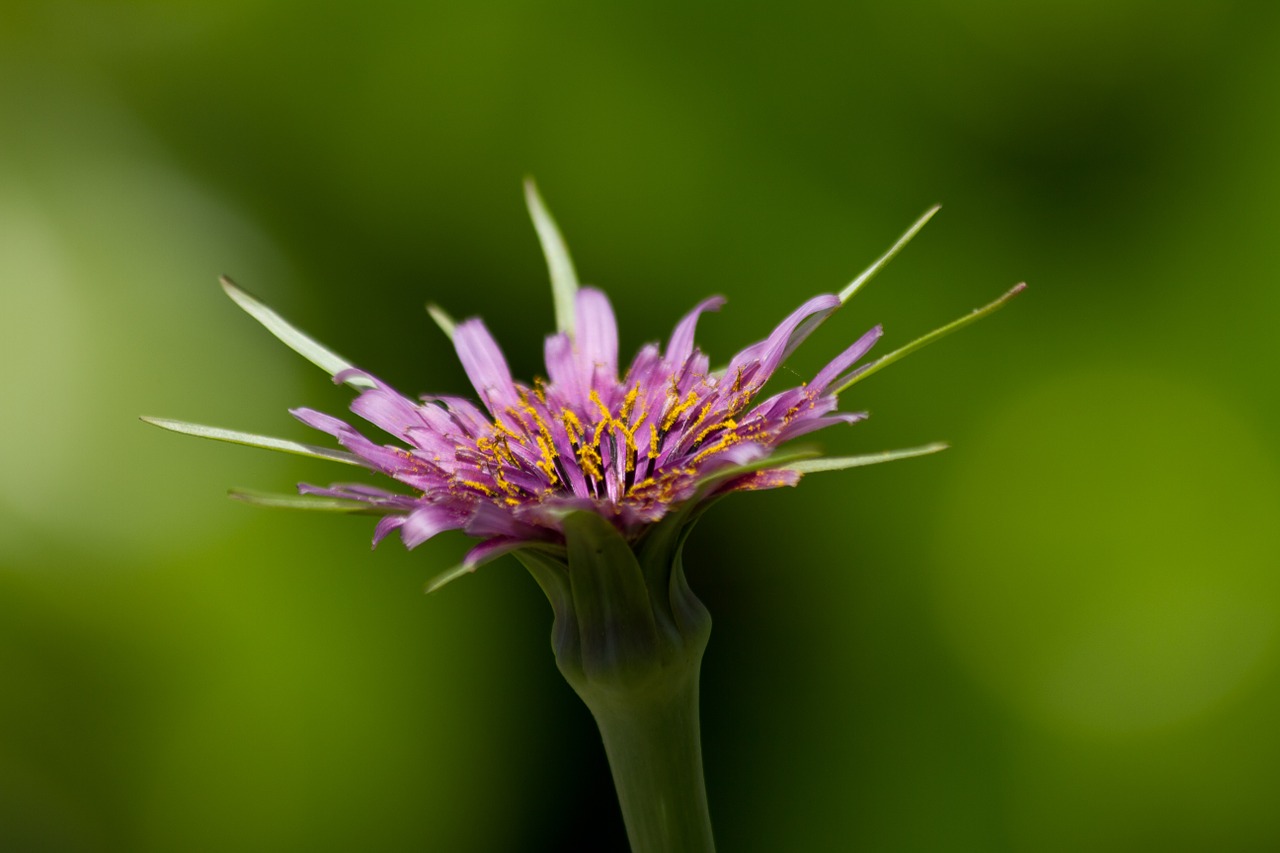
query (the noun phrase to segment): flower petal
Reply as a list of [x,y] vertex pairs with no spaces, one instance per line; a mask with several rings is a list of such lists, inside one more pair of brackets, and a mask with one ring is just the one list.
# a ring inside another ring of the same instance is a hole
[[501,350],[481,320],[474,318],[458,324],[454,331],[454,341],[456,350],[463,367],[478,395],[495,417],[504,411],[506,407],[518,405],[518,399],[509,368]]
[[440,504],[421,504],[410,513],[399,527],[402,540],[406,548],[412,549],[441,532],[462,527],[465,522],[465,516],[454,507]]
[[615,316],[608,300],[604,293],[594,288],[582,288],[577,292],[576,305],[576,326],[575,339],[579,368],[586,383],[593,388],[617,384],[618,334]]
[[722,296],[714,296],[706,299],[696,305],[676,326],[666,347],[665,358],[672,369],[677,369],[687,361],[693,351],[695,331],[700,315],[707,311],[717,311],[726,303]]
[[830,384],[868,351],[879,339],[883,332],[882,327],[877,325],[866,333],[821,370],[808,387],[815,393],[821,394],[826,388]]
[[379,543],[388,535],[395,530],[403,526],[408,516],[400,515],[387,515],[380,519],[376,525],[374,534],[372,540],[372,547],[376,548]]
[[745,380],[753,387],[758,388],[763,385],[782,362],[816,327],[818,323],[839,306],[839,298],[830,294],[824,294],[809,299],[782,321],[769,337],[744,349],[732,359],[725,376],[733,376],[739,368],[750,375]]

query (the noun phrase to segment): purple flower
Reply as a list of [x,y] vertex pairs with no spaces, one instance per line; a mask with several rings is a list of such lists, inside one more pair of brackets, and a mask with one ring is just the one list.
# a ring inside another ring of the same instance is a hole
[[937,210],[930,210],[881,258],[839,294],[817,295],[800,305],[765,338],[746,347],[718,370],[694,344],[699,317],[724,305],[721,296],[704,299],[678,322],[665,347],[647,343],[620,372],[616,318],[604,292],[580,286],[560,234],[530,183],[526,195],[551,271],[559,330],[545,339],[546,377],[525,383],[514,380],[500,348],[478,317],[455,323],[435,307],[431,314],[450,336],[480,404],[450,395],[411,398],[331,352],[224,278],[227,294],[287,344],[329,372],[335,381],[361,389],[350,410],[395,440],[382,444],[341,419],[304,407],[290,412],[306,425],[334,437],[345,452],[176,421],[147,419],[172,430],[357,465],[395,480],[401,488],[390,490],[359,483],[299,484],[300,497],[232,493],[254,503],[377,514],[374,545],[395,530],[409,549],[444,531],[459,529],[481,541],[444,581],[506,552],[523,548],[558,548],[563,545],[562,519],[576,511],[596,512],[632,542],[672,510],[696,507],[728,492],[795,485],[804,473],[857,466],[933,452],[946,445],[835,459],[778,451],[787,442],[832,425],[856,423],[867,415],[837,411],[839,393],[881,366],[1003,304],[1003,299],[869,365],[855,366],[882,335],[879,325],[862,335],[807,382],[760,399],[762,390],[787,357],[895,254]]
[[[708,358],[693,345],[698,316],[723,304],[718,296],[701,302],[679,322],[665,348],[646,344],[619,376],[616,320],[606,296],[596,289],[581,288],[575,298],[576,329],[552,334],[545,343],[547,379],[526,384],[514,381],[501,351],[479,318],[457,324],[453,331],[454,347],[483,407],[453,396],[410,399],[364,371],[344,370],[336,375],[337,382],[358,376],[371,383],[353,402],[351,411],[396,439],[397,444],[377,444],[343,421],[310,409],[292,410],[299,421],[331,435],[367,467],[412,488],[412,496],[355,485],[300,486],[302,493],[365,503],[385,514],[375,530],[374,543],[395,529],[410,549],[444,530],[459,529],[484,540],[481,549],[517,542],[561,539],[560,520],[571,510],[590,510],[607,517],[629,538],[695,496],[715,476],[768,458],[782,443],[826,426],[857,421],[866,415],[836,413],[837,397],[829,392],[881,335],[878,326],[864,335],[807,383],[760,400],[759,392],[786,356],[839,301],[835,295],[812,298],[785,319],[769,337],[742,350],[723,370],[711,371]],[[767,468],[731,477],[699,495],[705,500],[728,491],[794,485],[801,473],[793,469]]]

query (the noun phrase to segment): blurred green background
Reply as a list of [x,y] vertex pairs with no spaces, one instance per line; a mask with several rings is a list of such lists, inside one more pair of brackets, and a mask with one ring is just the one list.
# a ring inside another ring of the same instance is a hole
[[430,298],[458,316],[484,314],[520,376],[534,374],[552,317],[544,267],[521,201],[520,178],[535,174],[587,280],[606,287],[621,318],[624,351],[661,336],[700,297],[721,292],[730,305],[703,321],[701,345],[719,359],[760,336],[804,297],[840,288],[935,200],[946,208],[893,265],[801,351],[792,367],[804,376],[868,327],[883,321],[886,351],[1027,279],[1032,289],[999,315],[857,386],[844,407],[872,411],[870,422],[821,436],[837,454],[951,440],[947,454],[807,480],[800,489],[742,496],[709,514],[687,549],[693,584],[717,620],[704,671],[705,754],[713,816],[723,851],[1280,850],[1280,580],[1277,359],[1280,165],[1280,5],[1260,3],[1167,4],[1141,0],[869,4],[463,4],[9,0],[0,7],[0,348],[6,366],[0,444],[0,849],[16,851],[621,851],[625,844],[597,734],[549,655],[550,609],[514,561],[501,561],[429,598],[420,585],[466,550],[461,537],[368,551],[372,521],[256,511],[223,498],[229,485],[275,490],[336,475],[324,464],[176,437],[138,423],[137,414],[162,415],[314,441],[285,407],[344,408],[350,396],[270,337],[219,293],[215,276],[225,271],[326,343],[409,392],[468,390],[448,344],[420,308]]

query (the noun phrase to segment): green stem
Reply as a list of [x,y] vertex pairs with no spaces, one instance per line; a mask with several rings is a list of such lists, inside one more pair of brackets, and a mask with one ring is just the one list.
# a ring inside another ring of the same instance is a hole
[[698,666],[670,694],[648,700],[616,703],[597,696],[588,701],[601,732],[633,853],[713,853],[714,845],[703,777],[698,704]]
[[604,742],[633,853],[713,853],[714,847],[702,770],[698,691],[700,666],[712,626],[709,613],[688,587],[680,555],[683,540],[697,514],[674,514],[653,528],[633,547],[603,516],[579,511],[562,519],[566,539],[565,558],[531,549],[515,552],[545,593],[555,614],[551,641],[558,669],[592,712]]

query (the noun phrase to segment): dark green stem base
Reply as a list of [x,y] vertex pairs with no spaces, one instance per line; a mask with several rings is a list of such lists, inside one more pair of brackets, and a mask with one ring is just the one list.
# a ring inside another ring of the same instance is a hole
[[712,853],[714,846],[702,768],[698,699],[698,673],[696,668],[672,694],[645,701],[620,704],[599,700],[588,702],[600,728],[633,853]]

